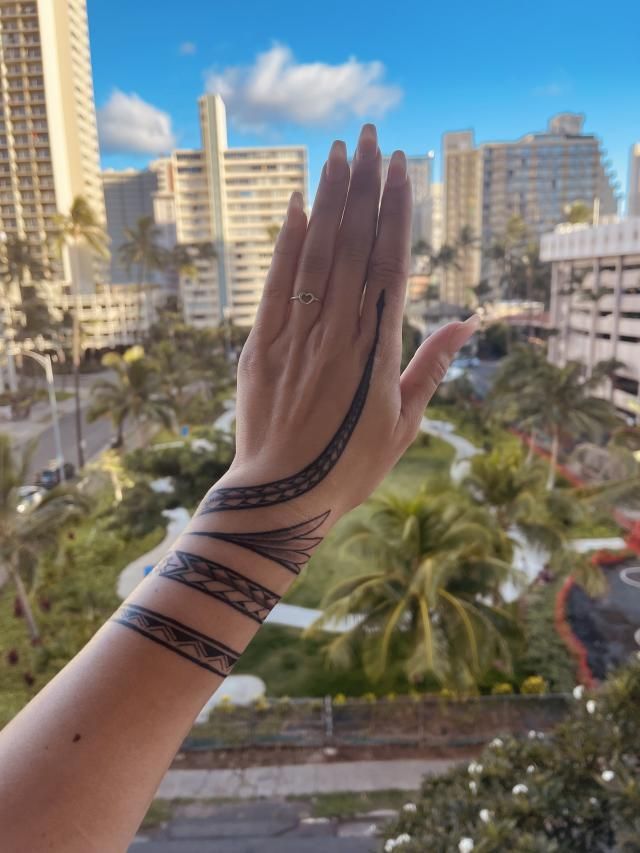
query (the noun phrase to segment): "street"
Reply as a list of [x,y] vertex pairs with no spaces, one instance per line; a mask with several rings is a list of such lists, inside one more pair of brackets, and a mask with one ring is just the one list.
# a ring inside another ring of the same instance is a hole
[[[88,423],[86,419],[86,407],[83,411],[83,436],[85,444],[85,461],[89,461],[109,443],[113,435],[113,428],[109,418],[103,418],[93,423]],[[53,427],[49,424],[40,435],[38,443],[29,467],[29,473],[32,477],[56,457]],[[59,421],[63,454],[65,462],[72,462],[77,469],[77,453],[75,419],[75,412],[69,412],[61,415]]]

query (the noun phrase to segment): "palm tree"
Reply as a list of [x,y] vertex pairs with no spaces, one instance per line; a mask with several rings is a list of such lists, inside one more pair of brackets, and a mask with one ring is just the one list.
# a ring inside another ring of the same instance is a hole
[[168,265],[172,268],[180,275],[184,275],[190,277],[196,277],[198,273],[198,262],[209,262],[213,260],[217,257],[217,252],[213,244],[207,241],[184,244],[176,244],[169,254],[168,261]]
[[593,388],[596,387],[606,380],[608,381],[609,393],[609,400],[613,401],[614,381],[617,374],[622,370],[628,369],[625,363],[613,357],[601,360],[594,365],[589,380]]
[[582,506],[573,493],[566,490],[545,491],[545,468],[539,464],[532,466],[523,465],[522,450],[517,446],[506,446],[495,449],[489,453],[476,455],[471,460],[469,473],[463,482],[463,487],[468,491],[475,502],[490,509],[500,527],[508,534],[516,527],[529,542],[553,552],[564,547],[570,527],[582,518]]
[[271,223],[266,226],[265,230],[268,238],[271,243],[275,245],[275,243],[280,233],[281,227],[278,223]]
[[146,357],[141,347],[137,346],[129,349],[124,355],[109,353],[103,359],[104,366],[116,372],[118,380],[99,379],[92,386],[92,405],[88,413],[88,420],[92,422],[102,417],[110,417],[116,431],[116,446],[121,447],[125,438],[123,434],[125,421],[129,416],[136,422],[156,422],[168,427],[173,424],[173,411],[168,400],[161,393],[161,378],[152,361]]
[[599,437],[609,428],[617,424],[620,419],[610,402],[591,396],[594,381],[583,379],[581,364],[570,362],[561,368],[548,364],[547,368],[531,378],[521,392],[519,403],[523,426],[545,430],[551,437],[551,449],[547,487],[549,491],[554,487],[561,435]]
[[82,435],[82,420],[80,400],[80,386],[79,379],[81,356],[80,317],[80,271],[78,267],[78,253],[81,247],[86,247],[95,256],[105,259],[109,258],[108,238],[103,226],[87,201],[81,196],[75,196],[68,214],[58,213],[54,219],[54,246],[60,257],[67,250],[70,263],[72,292],[75,298],[75,307],[73,315],[73,363],[75,394],[75,413],[78,465],[80,469],[84,466],[84,453]]
[[613,293],[613,289],[606,287],[600,287],[592,289],[580,290],[579,298],[583,300],[591,303],[591,323],[589,337],[589,350],[587,368],[587,375],[591,376],[593,370],[595,358],[595,343],[596,339],[599,314],[599,306],[600,302],[604,297]]
[[123,230],[126,240],[119,248],[118,252],[121,260],[130,272],[134,264],[137,268],[137,288],[138,300],[143,289],[148,272],[163,270],[167,264],[166,252],[158,242],[158,236],[159,232],[151,215],[139,218],[135,227]]
[[86,509],[85,502],[74,492],[58,489],[48,493],[40,505],[34,509],[26,510],[17,490],[26,481],[34,445],[30,446],[21,456],[12,449],[8,436],[0,434],[0,570],[4,570],[15,588],[21,611],[25,617],[32,640],[37,640],[40,635],[30,602],[24,575],[35,578],[39,557],[45,547],[55,544],[61,527]]
[[475,684],[485,668],[499,659],[508,663],[509,654],[500,631],[508,616],[498,609],[500,584],[510,571],[511,543],[487,510],[474,504],[461,492],[450,487],[433,498],[424,492],[412,498],[389,495],[373,500],[368,519],[353,526],[341,544],[344,553],[354,558],[365,571],[337,584],[328,594],[326,611],[314,630],[336,619],[355,616],[353,627],[328,645],[329,656],[335,663],[347,662],[357,647],[362,649],[364,662],[372,677],[379,677],[385,669],[392,649],[405,655],[405,669],[412,680],[432,672],[441,682]]
[[589,271],[587,268],[577,268],[571,265],[568,273],[562,285],[558,290],[558,296],[566,297],[564,320],[561,339],[562,341],[562,350],[565,363],[568,362],[567,353],[573,294],[581,290],[584,281]]

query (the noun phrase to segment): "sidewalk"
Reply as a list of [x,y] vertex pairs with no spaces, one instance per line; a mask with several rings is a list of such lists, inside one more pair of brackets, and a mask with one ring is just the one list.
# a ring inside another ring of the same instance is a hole
[[[48,401],[40,401],[32,406],[28,419],[17,421],[10,421],[0,420],[0,432],[10,436],[13,447],[20,448],[35,438],[37,438],[51,426],[52,421],[50,405]],[[75,409],[75,399],[71,397],[63,401],[59,401],[57,406],[59,417],[73,413]],[[86,408],[89,403],[89,389],[81,389],[80,395],[82,408]]]
[[168,770],[155,797],[162,799],[251,799],[342,792],[365,792],[390,789],[415,790],[419,788],[424,775],[438,775],[455,766],[456,762],[442,759],[370,761],[256,767],[221,770]]

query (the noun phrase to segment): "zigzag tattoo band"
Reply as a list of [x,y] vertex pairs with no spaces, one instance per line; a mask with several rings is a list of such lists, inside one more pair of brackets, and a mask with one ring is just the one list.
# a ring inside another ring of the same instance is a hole
[[382,290],[377,303],[377,319],[375,337],[360,381],[349,409],[342,423],[326,447],[316,459],[296,474],[268,483],[255,486],[217,488],[206,498],[197,514],[200,515],[227,510],[237,510],[268,506],[291,500],[309,491],[325,478],[339,460],[358,423],[367,399],[378,343],[385,298]]
[[250,580],[230,568],[197,555],[179,550],[170,553],[159,565],[156,570],[160,576],[174,580],[225,603],[242,614],[261,624],[278,601],[280,597],[260,584]]
[[137,605],[124,604],[112,617],[112,621],[122,625],[161,645],[197,665],[223,678],[227,676],[239,658],[239,654],[225,645],[185,625],[162,614]]
[[239,546],[277,563],[297,576],[311,556],[311,552],[323,541],[321,536],[310,536],[324,523],[331,511],[326,512],[309,520],[293,526],[276,530],[238,533],[191,531],[189,535],[198,536],[225,541]]

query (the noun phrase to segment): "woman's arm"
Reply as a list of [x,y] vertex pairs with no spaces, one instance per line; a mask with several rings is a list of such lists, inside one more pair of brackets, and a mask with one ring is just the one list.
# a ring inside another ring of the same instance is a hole
[[415,437],[423,411],[454,354],[474,332],[474,323],[452,324],[429,338],[400,377],[401,330],[410,247],[411,194],[403,153],[394,153],[379,212],[381,160],[374,127],[364,126],[351,170],[343,142],[332,145],[308,226],[299,194],[294,194],[274,254],[259,313],[239,364],[237,411],[237,453],[229,472],[206,495],[184,536],[75,659],[0,733],[0,836],[5,853],[84,853],[126,850],[161,779],[202,706],[226,676],[276,602],[285,593],[328,530],[342,515],[367,497]]

